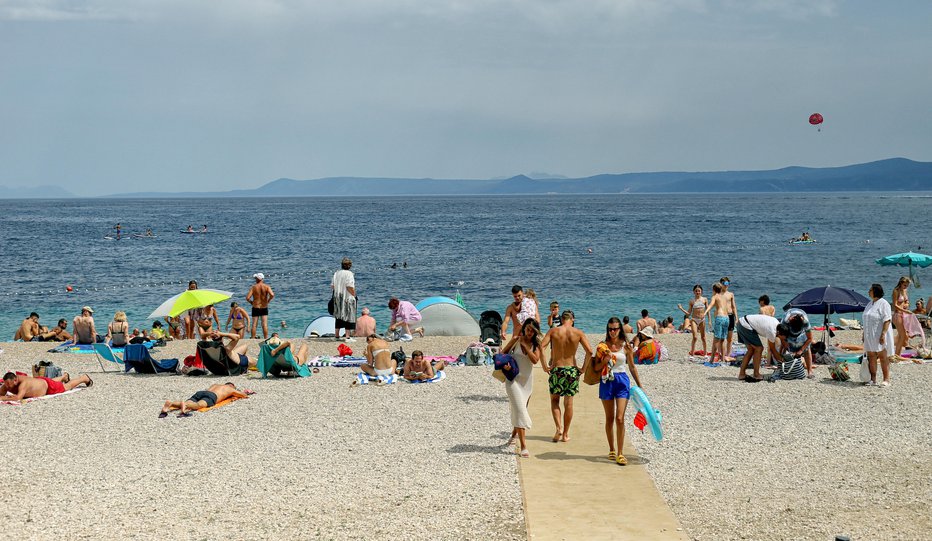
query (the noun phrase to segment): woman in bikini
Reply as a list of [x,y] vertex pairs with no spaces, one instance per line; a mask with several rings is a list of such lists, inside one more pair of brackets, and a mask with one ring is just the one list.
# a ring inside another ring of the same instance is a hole
[[904,316],[912,311],[908,295],[908,288],[911,282],[910,278],[902,275],[893,291],[892,296],[892,308],[893,312],[892,321],[897,332],[895,343],[895,352],[894,357],[899,359],[903,350],[908,342],[908,334],[904,320]]
[[704,314],[708,303],[707,299],[702,295],[703,289],[701,285],[696,284],[693,289],[694,296],[689,302],[689,309],[684,309],[682,305],[678,303],[678,308],[690,318],[692,339],[691,341],[690,354],[692,355],[696,354],[695,347],[698,338],[701,338],[703,352],[708,352],[705,331],[706,327]]
[[597,347],[592,359],[594,370],[600,374],[599,395],[605,414],[605,431],[609,447],[608,459],[620,465],[627,465],[627,460],[623,454],[623,446],[625,430],[625,413],[630,391],[630,380],[627,372],[630,371],[637,385],[641,384],[634,360],[634,352],[625,334],[621,321],[616,317],[611,317],[606,326],[606,337]]
[[110,342],[112,347],[124,347],[128,342],[129,328],[126,315],[122,310],[115,313],[113,320],[108,326],[108,330],[105,341]]
[[225,328],[229,329],[231,321],[233,322],[232,330],[242,338],[244,338],[245,330],[250,324],[250,317],[246,310],[240,306],[237,302],[231,302],[230,311]]

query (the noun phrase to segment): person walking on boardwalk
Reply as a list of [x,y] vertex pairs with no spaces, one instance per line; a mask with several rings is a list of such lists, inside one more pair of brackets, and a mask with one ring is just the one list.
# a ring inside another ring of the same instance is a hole
[[[545,336],[541,344],[542,349],[552,345],[551,361],[544,360],[542,364],[549,377],[549,389],[551,397],[551,409],[556,429],[553,441],[569,442],[569,431],[573,415],[573,397],[578,393],[581,371],[576,362],[576,354],[581,344],[585,352],[585,360],[582,368],[584,372],[592,355],[592,349],[583,331],[574,326],[575,315],[571,310],[565,310],[561,315],[561,326],[550,329]],[[560,400],[563,396],[563,411],[561,412]]]
[[607,322],[605,340],[597,346],[596,352],[592,359],[594,372],[600,374],[599,395],[605,414],[605,430],[609,448],[608,459],[620,465],[627,465],[627,460],[623,453],[623,446],[625,431],[625,414],[630,392],[630,381],[627,371],[631,372],[636,384],[640,387],[641,383],[637,369],[634,363],[634,352],[625,334],[622,323],[617,317],[611,317]]

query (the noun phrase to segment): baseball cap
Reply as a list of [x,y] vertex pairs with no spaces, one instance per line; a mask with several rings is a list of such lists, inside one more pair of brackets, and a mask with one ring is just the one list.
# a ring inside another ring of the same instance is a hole
[[264,280],[265,277],[263,273],[259,272],[253,275],[253,277],[259,280]]

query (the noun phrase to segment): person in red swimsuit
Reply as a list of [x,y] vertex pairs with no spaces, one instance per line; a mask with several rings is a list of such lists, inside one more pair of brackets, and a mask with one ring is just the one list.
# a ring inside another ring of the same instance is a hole
[[87,374],[82,374],[78,379],[71,379],[67,373],[58,378],[33,377],[7,372],[3,378],[3,387],[8,395],[0,398],[7,400],[20,401],[27,398],[34,398],[49,395],[59,394],[73,389],[79,385],[83,384],[87,387],[93,386],[93,382]]

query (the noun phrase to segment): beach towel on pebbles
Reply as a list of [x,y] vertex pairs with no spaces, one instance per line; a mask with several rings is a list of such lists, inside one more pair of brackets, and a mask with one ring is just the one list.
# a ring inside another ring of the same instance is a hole
[[312,367],[358,367],[365,363],[366,359],[363,357],[318,356],[308,360],[306,364]]
[[441,370],[437,372],[433,378],[426,380],[415,380],[413,381],[402,378],[405,381],[412,384],[429,383],[437,382],[442,380],[446,378],[445,371]]
[[356,382],[361,385],[365,385],[373,381],[379,381],[384,384],[392,384],[396,383],[399,378],[396,374],[392,374],[387,376],[370,376],[362,372],[356,374]]
[[[51,395],[47,395],[39,397],[27,398],[21,402],[24,403],[41,400],[49,399],[67,395],[75,393],[84,389],[83,387],[78,387],[71,390],[56,394]],[[9,405],[20,405],[21,403],[17,401],[11,400],[6,400],[0,399],[0,404]]]

